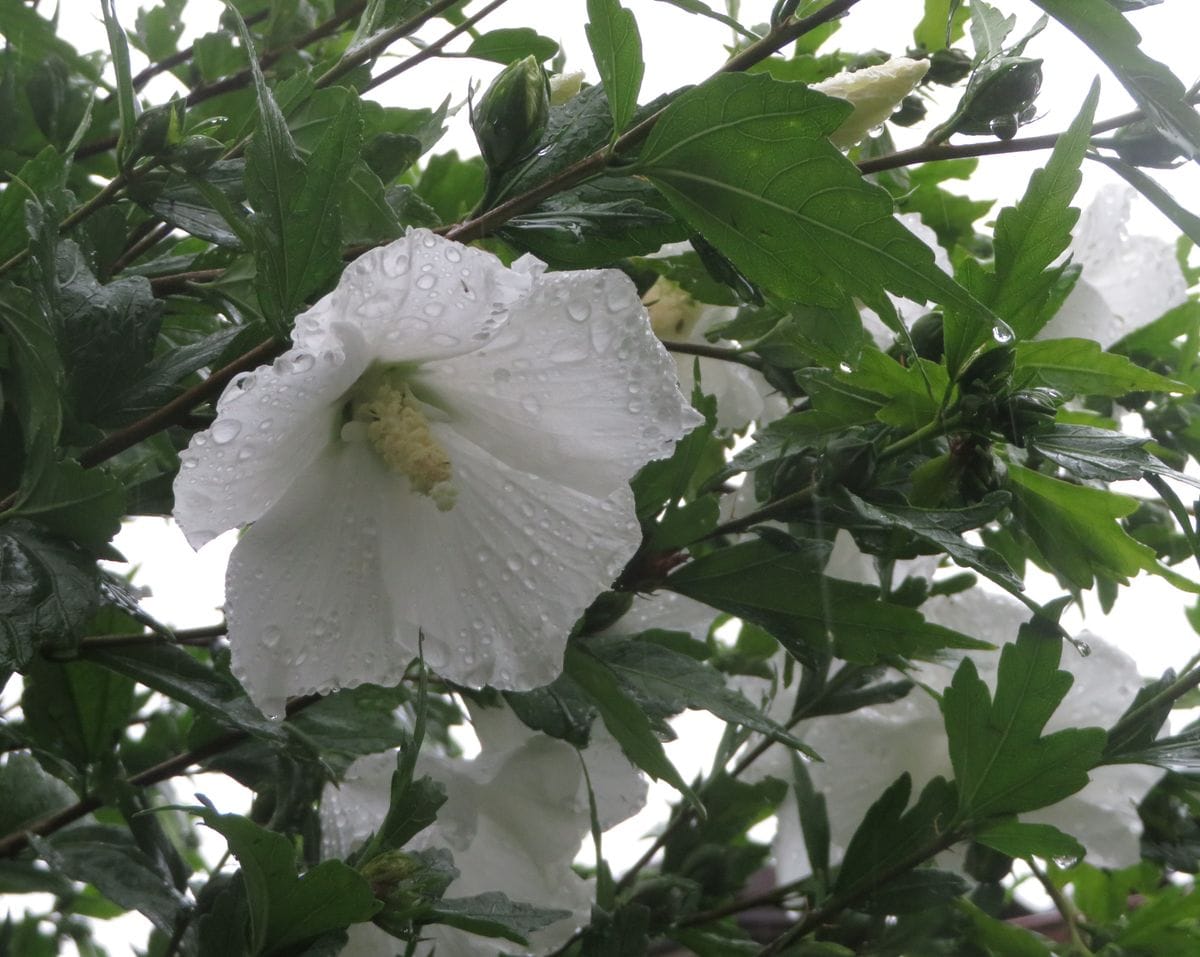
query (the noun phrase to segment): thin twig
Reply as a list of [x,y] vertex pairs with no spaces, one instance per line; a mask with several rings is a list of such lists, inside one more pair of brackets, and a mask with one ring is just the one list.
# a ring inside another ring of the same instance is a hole
[[667,350],[674,353],[715,359],[743,365],[753,369],[761,371],[765,365],[762,359],[734,349],[701,343],[685,342],[670,340],[664,340],[663,345]]

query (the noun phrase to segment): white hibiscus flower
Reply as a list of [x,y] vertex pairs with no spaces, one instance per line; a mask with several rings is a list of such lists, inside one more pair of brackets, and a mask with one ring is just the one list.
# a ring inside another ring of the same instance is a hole
[[882,63],[853,71],[843,71],[827,79],[811,85],[812,89],[829,96],[847,100],[853,105],[854,111],[830,137],[831,143],[844,150],[854,146],[887,120],[913,90],[929,70],[930,61],[926,59],[919,60],[903,57],[894,57]]
[[289,695],[400,679],[423,635],[426,662],[444,677],[466,685],[530,689],[558,676],[566,634],[580,613],[635,552],[640,538],[628,481],[645,462],[668,455],[677,439],[702,421],[679,392],[672,361],[654,335],[631,282],[616,270],[543,274],[543,264],[528,255],[508,269],[493,255],[414,229],[405,238],[367,253],[348,267],[336,289],[297,319],[290,350],[272,364],[233,380],[219,401],[217,420],[184,451],[175,490],[177,519],[195,548],[227,529],[248,526],[233,552],[227,576],[226,609],[235,673],[264,712],[280,714]]
[[[832,850],[839,858],[869,807],[904,770],[912,775],[915,794],[934,776],[954,777],[939,703],[919,686],[900,701],[804,722],[795,729],[825,760],[807,766],[815,787],[826,794],[830,817]],[[1022,820],[1052,824],[1077,838],[1087,849],[1089,863],[1110,867],[1128,866],[1140,859],[1139,838],[1141,828],[1135,807],[1162,772],[1145,766],[1117,765],[1095,769],[1086,788],[1052,806],[1022,815]],[[1065,646],[1060,667],[1074,675],[1074,684],[1047,726],[1047,733],[1066,727],[1111,727],[1131,702],[1142,682],[1131,657],[1096,635],[1084,635],[1093,652],[1086,658]],[[1029,613],[1017,600],[975,589],[957,596],[927,602],[921,609],[929,620],[1000,645],[1013,640]],[[810,872],[794,795],[790,793],[779,811],[779,826],[774,847],[780,883],[801,878]],[[954,666],[923,663],[913,670],[913,678],[939,691],[950,684]],[[980,675],[994,692],[999,653],[972,653]],[[790,764],[778,748],[759,771],[790,780]],[[776,709],[791,708],[790,695],[777,700]]]
[[1121,185],[1104,186],[1081,215],[1069,252],[1073,262],[1083,268],[1078,281],[1056,314],[1039,334],[1039,338],[1081,337],[1095,340],[1106,349],[1125,335],[1185,302],[1187,285],[1170,243],[1156,236],[1130,236],[1127,227],[1134,190]]
[[[636,813],[645,802],[646,784],[599,721],[593,725],[589,746],[581,752],[561,741],[529,730],[506,708],[471,709],[482,752],[473,760],[421,755],[415,774],[430,776],[446,786],[447,798],[434,824],[415,837],[406,850],[448,847],[460,874],[446,890],[448,899],[500,890],[513,900],[571,912],[569,916],[532,935],[530,953],[543,954],[560,946],[589,919],[593,882],[579,876],[570,866],[590,830],[589,798],[581,758],[592,784],[600,825],[606,829]],[[353,764],[340,788],[327,787],[320,809],[326,854],[344,858],[377,828],[387,811],[391,775],[396,765],[394,753],[364,756]],[[517,945],[432,924],[422,932],[431,942],[418,952],[427,955],[435,944],[438,957],[477,957],[521,950]],[[373,925],[355,925],[345,955],[382,957],[403,949],[401,943]]]

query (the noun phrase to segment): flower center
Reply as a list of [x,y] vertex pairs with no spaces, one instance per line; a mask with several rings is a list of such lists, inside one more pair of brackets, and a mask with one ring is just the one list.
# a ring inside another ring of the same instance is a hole
[[454,506],[458,492],[452,481],[452,465],[448,453],[432,434],[429,421],[420,410],[411,390],[405,383],[397,387],[385,381],[369,398],[355,402],[353,406],[353,421],[365,425],[366,438],[390,469],[407,477],[413,491],[430,497],[440,511],[448,511]]
[[653,330],[661,341],[687,340],[700,317],[701,307],[681,286],[664,277],[660,277],[643,297]]

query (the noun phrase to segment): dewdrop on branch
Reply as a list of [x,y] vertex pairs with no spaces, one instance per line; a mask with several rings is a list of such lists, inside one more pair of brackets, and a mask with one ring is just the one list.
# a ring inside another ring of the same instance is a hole
[[292,348],[273,363],[233,380],[218,402],[218,418],[184,451],[175,488],[175,516],[195,548],[229,528],[247,528],[230,557],[225,603],[235,673],[264,712],[280,714],[287,696],[401,679],[423,633],[425,662],[448,680],[475,687],[533,688],[558,676],[567,634],[582,610],[611,582],[641,542],[629,480],[646,462],[669,455],[678,439],[701,422],[679,391],[673,362],[654,334],[631,281],[613,269],[545,274],[543,263],[527,255],[508,269],[493,255],[414,229],[404,239],[366,253],[347,268],[336,289],[296,320]]

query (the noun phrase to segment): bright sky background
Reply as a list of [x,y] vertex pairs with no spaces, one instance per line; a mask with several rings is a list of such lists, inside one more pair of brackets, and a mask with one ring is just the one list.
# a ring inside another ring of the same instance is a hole
[[[234,539],[231,532],[195,554],[170,522],[146,519],[127,525],[115,544],[139,569],[135,580],[153,590],[146,608],[171,626],[184,627],[220,622],[224,567]],[[730,31],[716,22],[683,13],[662,0],[624,0],[638,17],[647,65],[641,100],[705,78],[723,61]],[[1131,652],[1148,676],[1184,662],[1198,645],[1196,635],[1183,617],[1184,596],[1165,583],[1142,576],[1105,621],[1090,611],[1087,624]],[[1130,97],[1075,38],[1052,23],[1025,53],[1047,56],[1039,119],[1022,134],[1060,131],[1072,120],[1095,74],[1103,77],[1098,119],[1134,108]],[[483,30],[506,26],[531,26],[563,43],[568,70],[583,69],[591,82],[597,78],[583,31],[585,12],[583,0],[548,2],[513,0],[481,25]],[[1170,65],[1187,85],[1196,79],[1195,39],[1200,33],[1200,9],[1190,0],[1167,0],[1162,5],[1137,12],[1130,18],[1144,36],[1146,52]],[[474,59],[434,60],[373,93],[385,104],[409,107],[436,106],[448,91],[456,103],[464,101],[471,83],[486,85],[499,68]],[[861,0],[831,44],[860,52],[876,47],[901,55],[910,41],[909,29],[920,17],[921,0]],[[979,173],[970,183],[971,194],[1010,203],[1021,194],[1031,171],[1045,161],[1045,152],[982,159]],[[98,4],[92,0],[60,0],[60,33],[83,51],[107,47]],[[222,5],[216,0],[190,0],[186,15],[188,30],[181,45],[215,28]],[[129,940],[144,939],[144,922],[136,916],[114,923],[104,939],[115,957],[133,953]],[[1177,197],[1200,197],[1200,165],[1190,164],[1186,169],[1156,174]],[[1148,204],[1138,201],[1131,224],[1132,232],[1158,233],[1173,239],[1177,232]],[[436,151],[476,152],[464,109]],[[686,737],[669,750],[685,778],[701,769],[707,750],[691,746]],[[1030,0],[993,0],[1002,10],[1019,14],[1017,35],[1023,34],[1039,15]],[[1083,204],[1116,174],[1089,163],[1079,199]],[[773,4],[770,0],[744,0],[741,18],[746,23],[766,22]],[[935,87],[930,116],[951,110],[960,91]],[[116,0],[117,17],[131,26],[139,6],[152,6],[152,0]],[[147,93],[158,102],[170,95],[175,81],[164,76],[149,87]],[[642,815],[621,829],[628,839],[643,833],[651,822]],[[703,738],[716,732],[702,719],[688,725]],[[637,856],[631,843],[616,855],[618,866]],[[420,35],[429,41],[442,34],[442,21]],[[912,133],[896,131],[902,145],[911,145]],[[134,50],[134,72],[144,66],[144,58]],[[664,786],[655,796],[666,800],[674,793]]]

